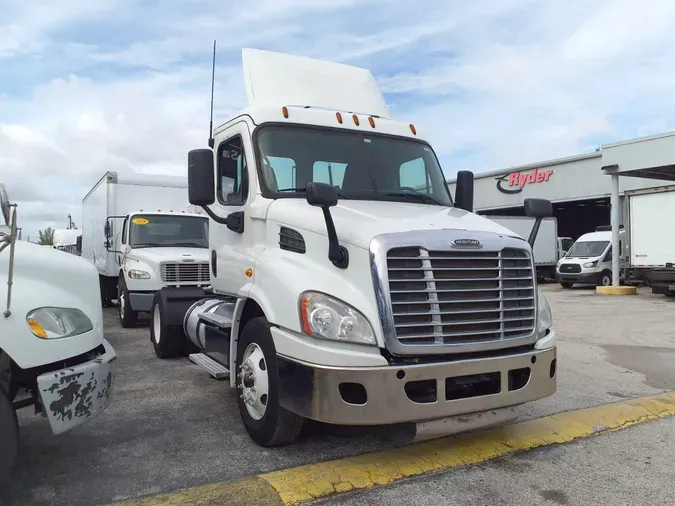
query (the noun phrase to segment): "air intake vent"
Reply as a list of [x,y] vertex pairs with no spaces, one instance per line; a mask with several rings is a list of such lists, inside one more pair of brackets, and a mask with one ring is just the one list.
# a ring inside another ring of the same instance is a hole
[[301,234],[294,230],[286,227],[281,227],[279,234],[279,245],[281,249],[302,254],[306,253],[306,248],[304,239]]

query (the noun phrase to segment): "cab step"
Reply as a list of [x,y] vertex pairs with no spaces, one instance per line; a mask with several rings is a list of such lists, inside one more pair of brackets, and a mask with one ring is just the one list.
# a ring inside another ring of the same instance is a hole
[[215,379],[225,379],[230,377],[230,370],[224,366],[203,353],[193,353],[188,357],[191,362],[202,367]]
[[222,315],[214,313],[203,313],[199,315],[199,319],[205,322],[210,323],[222,329],[227,329],[231,328],[232,324],[232,319]]

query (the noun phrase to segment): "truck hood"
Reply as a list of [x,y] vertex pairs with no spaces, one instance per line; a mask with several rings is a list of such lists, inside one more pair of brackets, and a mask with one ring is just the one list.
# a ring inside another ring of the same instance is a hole
[[[445,229],[482,231],[514,236],[513,232],[493,221],[455,207],[445,207],[404,202],[351,200],[340,199],[337,206],[330,209],[340,240],[358,247],[368,248],[373,237],[385,233],[404,232],[414,230]],[[327,236],[325,222],[321,208],[310,207],[304,199],[278,199],[271,204],[267,215],[267,219],[290,227],[301,229]]]
[[[84,258],[48,247],[17,240],[16,245],[10,318],[2,318],[2,331],[0,335],[0,347],[8,353],[20,367],[27,368],[57,362],[66,358],[77,356],[95,348],[103,342],[103,318],[99,285],[99,275],[97,269]],[[86,314],[94,325],[91,331],[75,336],[59,339],[42,340],[34,336],[29,330],[25,320],[27,313],[41,307],[77,308]],[[7,299],[7,277],[10,252],[8,247],[0,255],[0,304],[4,311]]]
[[128,254],[128,258],[135,259],[145,262],[158,263],[169,261],[179,262],[188,260],[192,260],[200,262],[209,262],[209,248],[168,247],[149,247],[134,249]]

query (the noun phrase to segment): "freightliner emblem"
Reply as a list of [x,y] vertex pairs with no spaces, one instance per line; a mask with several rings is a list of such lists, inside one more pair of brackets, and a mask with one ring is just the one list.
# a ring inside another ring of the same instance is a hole
[[458,248],[481,248],[482,244],[480,240],[467,238],[465,239],[456,239],[452,241],[451,246]]

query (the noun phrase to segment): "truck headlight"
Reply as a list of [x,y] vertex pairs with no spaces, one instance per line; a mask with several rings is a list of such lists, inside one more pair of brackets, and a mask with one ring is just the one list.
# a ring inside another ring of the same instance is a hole
[[583,264],[584,269],[585,268],[589,268],[596,267],[598,263],[597,259],[596,261],[591,262],[587,262]]
[[33,334],[42,339],[55,339],[69,337],[77,335],[93,330],[93,325],[90,319],[81,310],[74,308],[43,307],[32,310],[26,315],[26,321]]
[[146,271],[134,269],[129,269],[128,274],[129,278],[136,279],[148,279],[152,276]]
[[541,337],[548,329],[552,327],[553,321],[551,309],[542,291],[537,287],[538,308],[537,319],[537,334]]
[[366,317],[354,308],[343,302],[321,293],[313,292],[305,292],[300,299],[300,314],[303,331],[314,337],[372,345],[376,344],[374,333],[372,328]]

